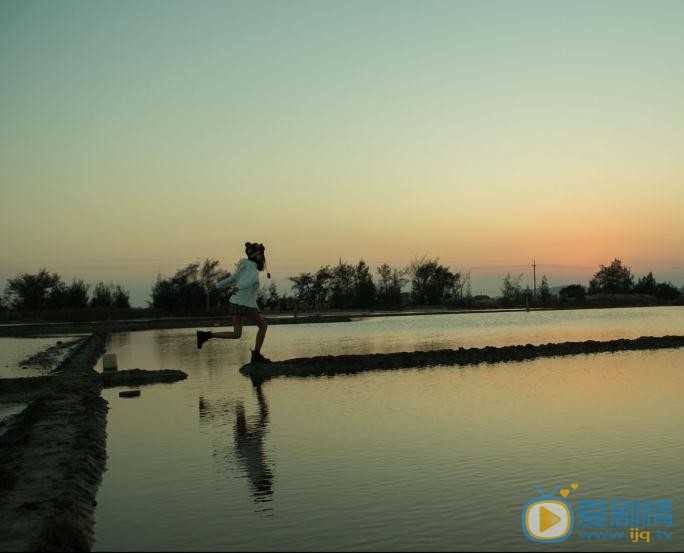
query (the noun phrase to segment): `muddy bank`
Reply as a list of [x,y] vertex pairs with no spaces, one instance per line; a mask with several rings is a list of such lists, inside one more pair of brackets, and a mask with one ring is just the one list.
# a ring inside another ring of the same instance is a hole
[[[181,318],[105,321],[53,323],[40,323],[0,325],[0,337],[20,337],[54,335],[122,332],[157,329],[186,328],[210,328],[216,326],[232,326],[232,319],[229,315],[219,317],[193,318]],[[264,317],[269,325],[286,324],[303,324],[333,322],[350,322],[352,317],[344,315],[303,315],[295,317]]]
[[57,366],[69,354],[77,348],[81,339],[59,340],[56,344],[38,352],[20,361],[18,365],[25,369],[30,368],[51,369]]
[[119,386],[142,385],[161,383],[170,383],[186,379],[187,375],[185,372],[178,370],[165,369],[152,371],[148,370],[134,369],[129,370],[105,372],[101,375],[103,386],[107,388]]
[[662,337],[643,337],[635,339],[622,339],[606,341],[593,341],[552,343],[540,345],[520,345],[497,347],[447,349],[443,350],[406,352],[383,354],[324,356],[291,359],[258,365],[248,364],[239,369],[242,374],[259,379],[266,379],[278,376],[329,376],[339,374],[352,374],[364,371],[377,370],[386,370],[444,365],[462,365],[530,360],[535,358],[636,350],[684,347],[684,336],[666,336]]
[[17,378],[6,378],[0,379],[0,402],[30,401],[41,394],[48,391],[53,380],[53,376],[38,376],[40,377]]
[[0,438],[0,551],[74,551],[89,550],[93,542],[94,509],[96,493],[105,467],[107,402],[101,397],[102,381],[93,368],[105,348],[106,335],[98,334],[88,338],[47,377],[18,379],[0,384],[0,402],[19,395],[31,396],[27,408],[15,417],[9,429]]

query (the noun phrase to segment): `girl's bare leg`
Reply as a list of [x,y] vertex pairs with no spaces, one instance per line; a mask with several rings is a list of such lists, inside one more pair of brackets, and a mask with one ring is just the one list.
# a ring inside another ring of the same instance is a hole
[[212,332],[211,338],[236,339],[240,338],[242,334],[242,317],[237,315],[233,315],[233,332]]
[[258,330],[255,343],[255,347],[254,351],[259,352],[263,344],[268,326],[266,322],[259,313],[253,313],[255,314],[246,315],[250,321],[254,322],[257,326]]

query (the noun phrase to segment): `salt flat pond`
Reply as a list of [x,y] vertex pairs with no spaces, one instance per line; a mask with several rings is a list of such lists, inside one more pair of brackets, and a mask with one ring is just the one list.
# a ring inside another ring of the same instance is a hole
[[[44,375],[54,368],[72,351],[78,340],[79,336],[51,336],[49,337],[23,337],[19,338],[9,337],[0,337],[0,378],[16,378],[40,376]],[[31,357],[50,348],[57,350],[53,354],[42,359],[42,363],[27,360]]]
[[[119,399],[117,389],[102,392],[111,405],[108,420],[108,467],[98,494],[95,550],[527,550],[545,547],[526,540],[521,529],[522,506],[538,495],[536,484],[549,494],[554,486],[580,485],[567,499],[575,509],[580,499],[673,500],[673,538],[650,544],[609,541],[582,541],[576,531],[567,541],[546,546],[555,550],[681,550],[681,507],[684,503],[684,481],[681,470],[684,350],[641,351],[534,360],[528,362],[376,372],[329,378],[275,379],[257,386],[237,372],[248,360],[256,329],[247,327],[241,341],[213,340],[197,351],[193,328],[113,334],[108,351],[117,354],[120,368],[181,369],[190,375],[185,382],[143,387],[140,399]],[[414,350],[684,334],[684,308],[641,308],[631,309],[368,318],[350,323],[270,326],[264,353],[274,359],[326,354],[377,353]]]

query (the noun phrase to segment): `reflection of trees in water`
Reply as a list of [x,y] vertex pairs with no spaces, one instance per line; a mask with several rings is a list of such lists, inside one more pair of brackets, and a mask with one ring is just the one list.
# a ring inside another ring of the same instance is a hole
[[254,388],[258,404],[258,414],[247,416],[242,400],[208,400],[200,396],[199,403],[200,424],[227,430],[233,418],[233,438],[232,443],[225,439],[225,433],[214,442],[214,458],[220,462],[219,469],[230,471],[236,460],[242,474],[246,476],[250,485],[252,497],[258,503],[270,502],[273,494],[273,478],[272,463],[265,450],[265,440],[268,430],[269,411],[262,387],[262,383],[253,380]]

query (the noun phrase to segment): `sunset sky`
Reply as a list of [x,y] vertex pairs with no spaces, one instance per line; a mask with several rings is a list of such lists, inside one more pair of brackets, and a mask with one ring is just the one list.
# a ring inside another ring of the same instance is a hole
[[104,1],[1,1],[0,12],[0,292],[7,278],[46,267],[64,277],[124,284],[134,305],[144,305],[158,272],[170,277],[180,266],[209,257],[230,268],[243,253],[244,241],[264,242],[273,278],[284,288],[287,277],[343,260],[404,266],[417,256],[437,257],[454,270],[471,271],[473,292],[496,294],[505,273],[521,273],[535,259],[552,286],[587,281],[598,268],[618,257],[638,276],[652,269],[657,279],[684,285],[684,1],[471,1],[244,1]]

